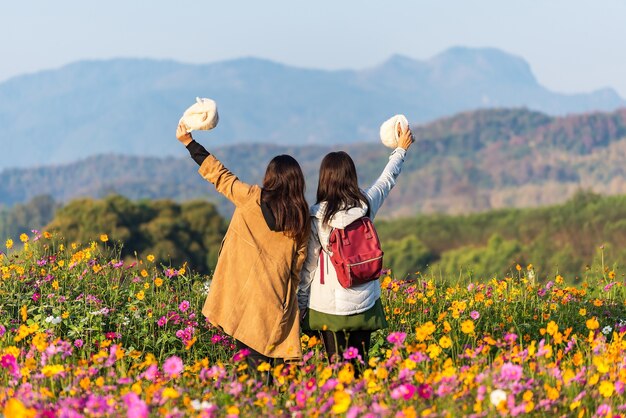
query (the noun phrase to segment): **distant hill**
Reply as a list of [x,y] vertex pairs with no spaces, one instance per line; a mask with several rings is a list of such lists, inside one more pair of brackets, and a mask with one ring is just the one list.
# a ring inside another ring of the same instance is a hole
[[[506,207],[529,207],[563,202],[582,189],[608,194],[626,194],[626,109],[610,113],[593,113],[563,117],[551,117],[544,114],[523,109],[493,109],[462,113],[415,128],[416,143],[411,149],[397,186],[386,203],[381,216],[406,216],[418,213],[466,213]],[[170,198],[181,200],[206,198],[218,204],[223,214],[227,214],[233,209],[196,173],[197,167],[185,150],[175,139],[170,141],[176,146],[177,158],[136,157],[110,154],[90,157],[74,163],[29,169],[7,169],[0,172],[0,204],[12,205],[42,194],[48,194],[61,201],[83,196],[102,197],[116,192],[134,199],[147,198],[151,199]],[[308,193],[311,200],[317,185],[317,172],[321,157],[338,146],[287,146],[260,144],[244,144],[219,148],[208,141],[203,142],[242,180],[253,183],[261,181],[266,164],[276,154],[289,153],[299,160],[308,178]],[[379,143],[352,143],[340,147],[350,153],[356,161],[362,186],[372,183],[384,166],[390,151]]]
[[201,65],[184,64],[171,61],[120,59],[105,61],[82,61],[57,69],[16,77],[0,84],[0,168],[57,164],[106,153],[160,157],[178,154],[177,144],[172,140],[176,122],[184,109],[199,95],[217,99],[221,116],[219,126],[209,135],[213,145],[259,142],[287,145],[316,145],[341,144],[376,140],[379,124],[394,113],[405,113],[411,121],[421,123],[466,110],[491,107],[525,107],[552,115],[592,111],[613,110],[626,104],[613,90],[607,89],[581,94],[561,94],[550,91],[539,84],[523,59],[495,49],[475,49],[456,47],[425,61],[395,55],[377,67],[363,70],[330,71],[296,68],[256,58],[247,58]]

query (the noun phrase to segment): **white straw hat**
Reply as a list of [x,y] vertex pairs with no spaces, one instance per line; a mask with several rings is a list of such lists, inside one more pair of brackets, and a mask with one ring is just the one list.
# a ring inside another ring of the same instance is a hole
[[209,130],[217,126],[219,119],[216,102],[210,99],[196,97],[196,103],[189,107],[184,113],[180,121],[184,123],[187,128],[187,133],[196,130]]
[[383,123],[380,128],[380,137],[383,144],[388,147],[393,149],[397,148],[399,136],[398,131],[398,127],[401,127],[401,131],[405,131],[409,127],[409,123],[407,119],[404,115],[400,114],[392,117]]

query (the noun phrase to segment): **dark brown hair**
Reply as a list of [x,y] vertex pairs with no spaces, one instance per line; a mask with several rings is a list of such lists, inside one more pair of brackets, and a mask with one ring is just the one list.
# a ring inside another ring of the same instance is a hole
[[274,215],[277,229],[283,231],[289,236],[295,239],[300,243],[304,240],[310,228],[309,213],[309,208],[305,198],[305,179],[300,166],[294,158],[288,155],[280,155],[273,158],[268,165],[263,181],[263,192],[261,196],[262,201],[267,204]]
[[328,223],[333,216],[340,210],[347,209],[360,206],[368,203],[368,199],[358,186],[358,181],[356,169],[353,161],[347,153],[342,151],[328,153],[321,162],[317,192],[317,203],[325,201],[327,204],[323,220],[324,223]]

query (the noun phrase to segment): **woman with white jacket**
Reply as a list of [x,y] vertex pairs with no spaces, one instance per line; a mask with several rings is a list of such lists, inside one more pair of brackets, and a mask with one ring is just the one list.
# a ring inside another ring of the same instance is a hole
[[[316,204],[311,207],[312,226],[307,255],[301,274],[298,292],[298,301],[302,319],[302,330],[320,332],[328,356],[331,360],[337,356],[341,358],[344,350],[351,346],[358,350],[362,360],[366,361],[372,332],[387,326],[384,310],[380,298],[381,292],[379,280],[375,280],[361,285],[345,288],[340,285],[333,265],[326,259],[322,264],[324,281],[320,277],[320,251],[328,246],[329,237],[333,228],[342,229],[354,221],[366,215],[372,220],[395,184],[404,161],[405,155],[413,140],[412,132],[408,128],[400,134],[397,148],[393,151],[383,172],[373,185],[364,191],[359,188],[354,162],[346,152],[333,152],[326,155],[321,163]],[[325,252],[321,257],[329,257]]]

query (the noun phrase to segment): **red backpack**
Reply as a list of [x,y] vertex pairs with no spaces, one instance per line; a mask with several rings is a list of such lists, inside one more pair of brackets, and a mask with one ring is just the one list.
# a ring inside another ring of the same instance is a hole
[[328,248],[320,250],[320,282],[324,285],[324,253],[328,254],[331,262],[335,269],[340,284],[343,288],[348,288],[378,279],[381,274],[383,263],[383,254],[378,236],[371,220],[367,217],[363,217],[351,223],[344,229],[334,228],[330,234]]

